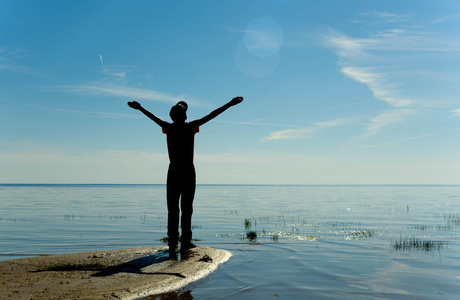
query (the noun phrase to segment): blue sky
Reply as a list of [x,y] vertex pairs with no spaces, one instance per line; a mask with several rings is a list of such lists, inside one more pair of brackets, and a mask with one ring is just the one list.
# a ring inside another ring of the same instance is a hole
[[170,106],[181,100],[189,102],[188,118],[192,120],[203,116],[236,96],[243,96],[245,101],[202,127],[196,137],[195,160],[199,183],[253,184],[460,184],[460,1],[296,1],[292,0],[228,1],[1,1],[0,9],[0,183],[164,183],[168,164],[165,136],[156,124],[126,105],[127,101],[138,100],[143,106],[167,121]]

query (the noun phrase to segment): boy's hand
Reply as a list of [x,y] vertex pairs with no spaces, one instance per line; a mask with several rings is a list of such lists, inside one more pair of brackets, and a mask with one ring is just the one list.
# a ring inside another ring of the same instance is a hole
[[231,105],[233,106],[238,104],[242,102],[244,98],[240,96],[233,98],[230,102]]
[[134,101],[126,103],[129,104],[127,105],[134,109],[138,109],[137,110],[141,108],[141,106],[137,101]]

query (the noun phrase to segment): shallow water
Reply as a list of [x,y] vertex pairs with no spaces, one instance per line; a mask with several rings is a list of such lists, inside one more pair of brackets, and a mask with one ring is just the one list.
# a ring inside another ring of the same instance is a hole
[[[460,186],[232,186],[202,185],[197,188],[193,221],[194,236],[198,244],[225,249],[233,253],[233,258],[208,278],[192,284],[166,297],[172,299],[180,297],[188,299],[264,299],[268,298],[299,299],[439,299],[456,299],[460,292]],[[166,214],[165,187],[161,185],[0,185],[0,259],[10,259],[41,254],[55,254],[157,245],[166,245],[161,240],[166,234]],[[258,236],[251,241],[245,236],[252,231]]]

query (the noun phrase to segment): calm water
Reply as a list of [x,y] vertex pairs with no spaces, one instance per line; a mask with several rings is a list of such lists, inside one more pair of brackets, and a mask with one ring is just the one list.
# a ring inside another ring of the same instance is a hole
[[[171,295],[170,298],[203,299],[458,299],[460,294],[460,186],[230,186],[202,185],[197,188],[193,223],[194,237],[199,240],[197,244],[225,249],[233,253],[232,259],[208,278],[195,283]],[[159,245],[166,245],[161,240],[166,234],[166,214],[165,187],[161,185],[0,185],[0,260],[45,254],[56,254]],[[252,241],[246,237],[251,231],[258,235]]]

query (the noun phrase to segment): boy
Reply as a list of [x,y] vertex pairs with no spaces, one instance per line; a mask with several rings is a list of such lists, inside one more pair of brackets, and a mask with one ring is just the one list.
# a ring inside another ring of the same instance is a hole
[[167,178],[167,192],[168,226],[169,254],[171,258],[175,257],[179,238],[179,203],[180,201],[182,235],[181,236],[181,253],[184,254],[192,248],[196,247],[192,242],[191,219],[193,211],[193,201],[195,193],[196,183],[196,179],[195,170],[193,162],[194,146],[194,135],[199,131],[199,127],[217,116],[229,108],[243,101],[243,97],[235,97],[231,101],[202,118],[188,123],[186,121],[187,117],[186,113],[188,106],[183,100],[179,102],[171,108],[170,116],[174,123],[169,123],[160,119],[152,113],[145,109],[136,100],[127,104],[132,108],[140,111],[160,126],[162,130],[167,136],[167,144],[170,163]]

